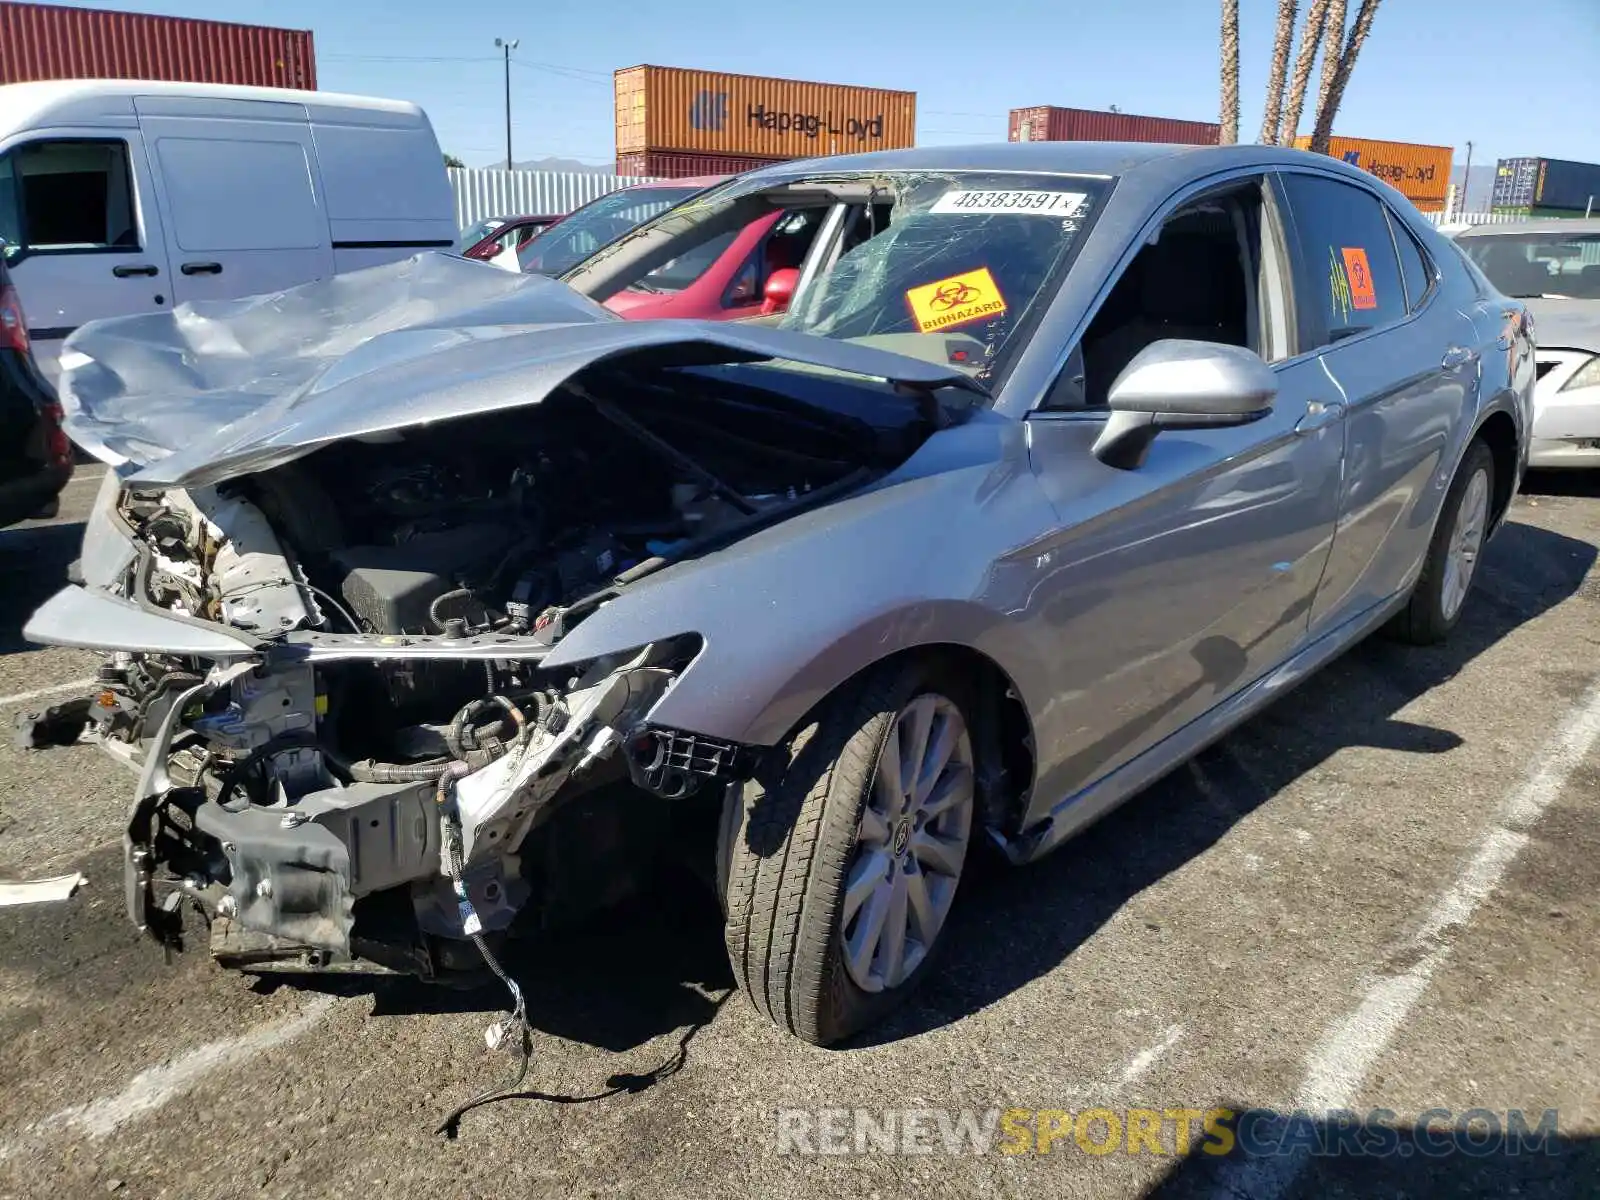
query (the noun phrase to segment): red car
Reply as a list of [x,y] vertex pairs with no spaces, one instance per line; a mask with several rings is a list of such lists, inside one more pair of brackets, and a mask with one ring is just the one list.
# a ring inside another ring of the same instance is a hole
[[466,257],[490,261],[505,251],[514,247],[519,250],[537,236],[563,219],[560,215],[521,215],[501,218],[488,218],[464,233],[457,243],[457,252]]
[[[793,290],[799,267],[820,225],[820,208],[764,215],[742,229],[725,234],[650,273],[641,283],[605,301],[608,308],[630,319],[661,318],[736,319],[784,311]],[[522,270],[560,277],[603,246],[726,177],[699,177],[635,185],[603,196],[570,214],[559,227],[518,251]]]
[[34,517],[53,517],[59,508],[59,493],[73,472],[73,450],[62,428],[62,409],[51,387],[40,373],[32,352],[26,319],[6,269],[4,256],[0,256],[0,528]]

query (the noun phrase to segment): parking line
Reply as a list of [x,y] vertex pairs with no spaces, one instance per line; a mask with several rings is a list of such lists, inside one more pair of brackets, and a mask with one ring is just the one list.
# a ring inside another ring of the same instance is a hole
[[1123,1068],[1119,1081],[1121,1085],[1128,1086],[1138,1081],[1154,1066],[1156,1062],[1182,1038],[1185,1029],[1180,1025],[1173,1025],[1166,1030],[1161,1040],[1136,1054]]
[[80,1132],[95,1140],[104,1138],[134,1118],[160,1108],[193,1088],[201,1079],[215,1071],[235,1066],[303,1035],[327,1016],[336,1003],[333,997],[319,997],[311,1001],[298,1017],[258,1027],[238,1036],[205,1044],[171,1061],[142,1071],[116,1094],[60,1110],[29,1128],[24,1139],[0,1146],[0,1161],[20,1152],[47,1135],[57,1131]]
[[85,688],[93,685],[96,681],[92,676],[55,685],[0,697],[0,707],[7,706],[68,691]]
[[[1306,1073],[1289,1107],[1307,1115],[1350,1107],[1369,1072],[1420,1001],[1435,971],[1447,960],[1452,945],[1443,937],[1449,930],[1466,925],[1492,893],[1529,839],[1528,831],[1555,799],[1600,739],[1600,685],[1595,685],[1569,714],[1538,758],[1539,767],[1505,799],[1495,824],[1483,837],[1475,853],[1431,908],[1422,925],[1402,948],[1426,953],[1402,974],[1372,978],[1356,1008],[1329,1028],[1308,1058]],[[1220,1169],[1212,1195],[1230,1200],[1279,1200],[1290,1193],[1310,1161],[1306,1152],[1272,1157],[1230,1159]]]

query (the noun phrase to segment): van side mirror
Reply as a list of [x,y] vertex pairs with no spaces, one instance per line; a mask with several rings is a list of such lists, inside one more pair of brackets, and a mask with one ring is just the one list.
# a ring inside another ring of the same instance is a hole
[[779,268],[770,273],[764,286],[761,315],[771,315],[785,312],[792,300],[799,278],[799,270],[795,268]]
[[1110,417],[1091,451],[1106,465],[1129,471],[1142,465],[1155,436],[1163,430],[1238,427],[1269,415],[1277,392],[1277,378],[1257,354],[1243,347],[1167,338],[1144,348],[1112,383],[1108,398]]

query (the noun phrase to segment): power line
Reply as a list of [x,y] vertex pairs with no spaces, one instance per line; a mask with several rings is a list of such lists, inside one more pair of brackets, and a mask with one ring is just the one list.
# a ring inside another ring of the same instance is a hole
[[603,85],[608,85],[612,82],[611,77],[597,72],[590,72],[583,69],[563,67],[559,65],[525,60],[516,60],[513,65],[537,72],[551,74],[581,82]]

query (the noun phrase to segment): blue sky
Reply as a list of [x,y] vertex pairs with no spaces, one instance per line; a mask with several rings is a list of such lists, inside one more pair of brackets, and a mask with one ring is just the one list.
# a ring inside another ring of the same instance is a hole
[[[494,37],[521,39],[511,75],[515,158],[562,156],[599,164],[613,159],[611,71],[643,62],[917,90],[920,143],[931,144],[1003,140],[1008,108],[1049,104],[1211,120],[1216,117],[1218,4],[1212,0],[1113,0],[1101,4],[1053,0],[925,0],[877,5],[845,0],[776,5],[745,0],[537,0],[529,4],[428,0],[103,0],[95,6],[312,29],[323,89],[409,98],[427,108],[444,148],[475,167],[504,156],[503,72]],[[1335,126],[1340,134],[1455,146],[1460,167],[1470,138],[1475,165],[1518,154],[1600,161],[1600,0],[1384,0]],[[1242,139],[1253,140],[1259,127],[1276,1],[1242,0]]]

